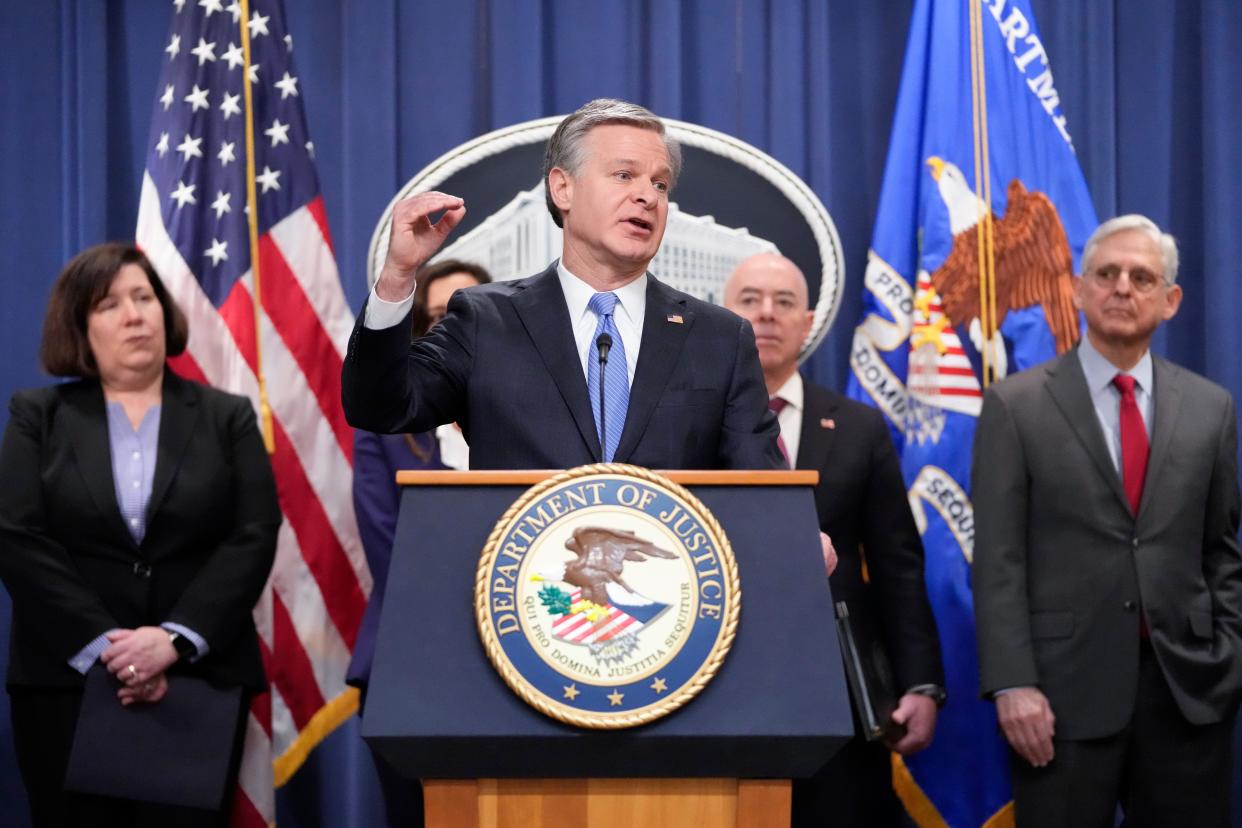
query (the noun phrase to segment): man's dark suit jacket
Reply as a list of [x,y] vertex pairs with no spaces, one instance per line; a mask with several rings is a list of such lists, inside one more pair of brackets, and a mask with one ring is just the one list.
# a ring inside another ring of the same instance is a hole
[[[796,468],[818,470],[821,479],[814,493],[821,530],[831,537],[838,554],[838,566],[831,578],[833,599],[847,601],[852,617],[866,616],[869,628],[879,635],[892,665],[898,693],[920,684],[945,685],[937,631],[925,590],[923,546],[909,507],[900,465],[886,422],[879,411],[804,380],[804,403]],[[793,826],[884,826],[901,824],[901,810],[892,788],[889,753],[882,743],[866,743],[856,736],[812,778],[794,781],[792,819]],[[864,560],[868,579],[864,581]]]
[[271,469],[248,400],[186,381],[165,371],[156,465],[143,542],[135,543],[125,524],[116,500],[104,396],[99,381],[79,381],[14,394],[0,458],[5,483],[0,488],[0,573],[13,601],[13,618],[8,683],[12,687],[79,687],[84,679],[66,662],[106,630],[178,622],[202,635],[211,651],[193,665],[177,664],[174,669],[230,685],[261,689],[266,686],[252,612],[272,566],[280,515]]
[[[899,693],[919,684],[945,685],[938,635],[925,588],[923,546],[909,506],[899,461],[883,416],[876,410],[830,390],[804,381],[804,407],[796,468],[818,470],[821,480],[814,493],[821,528],[832,540],[840,561],[831,578],[834,600],[846,600],[853,614],[867,612],[881,634],[893,667]],[[869,581],[863,581],[864,559]]]
[[[342,394],[347,419],[355,427],[382,433],[426,431],[446,422],[458,422],[469,442],[473,469],[561,469],[600,461],[600,445],[564,296],[554,264],[537,277],[458,290],[449,303],[447,315],[429,334],[410,343],[408,323],[377,331],[364,328],[361,314],[351,337],[343,371]],[[614,461],[654,468],[779,468],[778,425],[768,409],[762,372],[751,327],[734,314],[671,289],[649,276],[642,340],[625,423]]]
[[1224,389],[1163,359],[1154,358],[1151,439],[1145,486],[1137,516],[1132,512],[1091,400],[1076,350],[1062,357],[1013,376],[987,390],[977,429],[972,480],[977,535],[973,571],[982,692],[986,695],[1007,687],[1038,685],[1051,704],[1058,738],[1080,741],[1119,733],[1132,716],[1139,672],[1140,606],[1146,614],[1152,648],[1179,709],[1191,724],[1208,724],[1233,717],[1242,691],[1242,565],[1237,538],[1240,509],[1236,462],[1236,421],[1233,401]]

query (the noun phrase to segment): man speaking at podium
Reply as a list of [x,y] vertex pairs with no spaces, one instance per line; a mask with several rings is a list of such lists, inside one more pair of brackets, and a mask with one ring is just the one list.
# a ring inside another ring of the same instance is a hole
[[547,144],[543,172],[548,208],[564,233],[563,256],[538,276],[457,291],[446,316],[429,334],[411,344],[408,331],[415,271],[433,255],[467,211],[463,199],[437,192],[420,193],[395,205],[386,261],[349,342],[342,378],[344,411],[351,425],[376,432],[424,432],[449,421],[459,423],[470,444],[473,469],[561,469],[602,461],[668,469],[763,469],[783,467],[751,326],[730,312],[669,288],[646,271],[663,238],[671,192],[681,167],[680,148],[655,115],[640,106],[604,98],[586,104],[562,121]]

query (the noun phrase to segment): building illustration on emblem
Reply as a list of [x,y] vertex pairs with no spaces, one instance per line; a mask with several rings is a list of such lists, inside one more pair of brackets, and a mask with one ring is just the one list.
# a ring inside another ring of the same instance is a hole
[[[543,186],[541,182],[529,190],[520,192],[509,202],[437,255],[433,261],[452,258],[479,264],[484,267],[500,282],[537,274],[562,253],[562,231],[554,223],[546,207]],[[717,304],[721,303],[724,283],[736,264],[755,253],[780,252],[771,242],[753,235],[745,228],[731,228],[718,224],[712,216],[695,216],[681,211],[676,203],[670,203],[666,231],[661,246],[650,267],[662,282],[702,300]]]

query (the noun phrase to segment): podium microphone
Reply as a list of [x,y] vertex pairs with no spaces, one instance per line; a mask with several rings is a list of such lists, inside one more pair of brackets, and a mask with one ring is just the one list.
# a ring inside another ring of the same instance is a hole
[[601,332],[597,338],[596,343],[599,363],[600,413],[600,424],[601,462],[605,462],[605,457],[607,441],[606,433],[605,396],[605,370],[609,353],[613,343],[611,335],[606,332]]

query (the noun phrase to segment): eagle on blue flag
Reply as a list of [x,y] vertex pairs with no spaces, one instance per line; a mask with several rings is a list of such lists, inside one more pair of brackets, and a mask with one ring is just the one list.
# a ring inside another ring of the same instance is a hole
[[1080,332],[1072,295],[1073,266],[1069,243],[1054,205],[1044,193],[1028,191],[1019,178],[1012,179],[1007,190],[1008,209],[1003,217],[992,216],[995,238],[997,329],[989,342],[982,341],[979,323],[980,311],[979,222],[987,207],[972,193],[960,168],[933,155],[927,162],[949,215],[954,248],[930,279],[941,298],[946,314],[955,326],[969,328],[976,349],[990,348],[1000,368],[998,378],[1005,376],[1007,358],[999,328],[1010,308],[1041,307],[1056,342],[1056,354],[1062,354],[1076,343]]
[[970,497],[971,444],[986,385],[1064,352],[1078,342],[1080,325],[1071,297],[1074,266],[1097,219],[1075,155],[1049,61],[1027,0],[916,0],[864,284],[863,314],[851,347],[849,396],[876,406],[886,415],[901,456],[910,505],[924,542],[926,583],[942,644],[948,695],[931,747],[910,757],[893,756],[893,783],[909,814],[921,827],[1013,825],[1007,751],[991,700],[980,699],[971,580],[975,518]]

